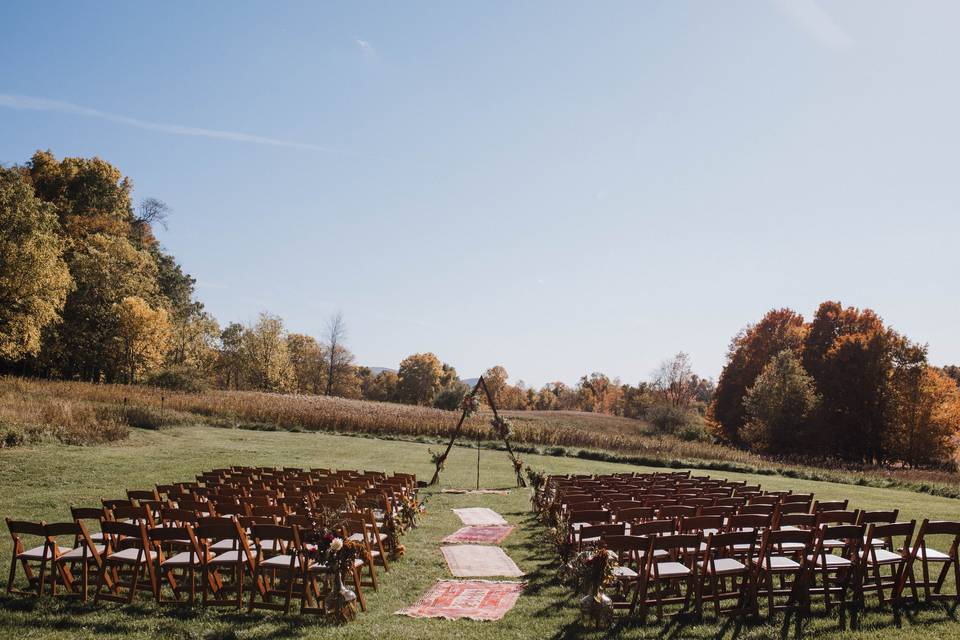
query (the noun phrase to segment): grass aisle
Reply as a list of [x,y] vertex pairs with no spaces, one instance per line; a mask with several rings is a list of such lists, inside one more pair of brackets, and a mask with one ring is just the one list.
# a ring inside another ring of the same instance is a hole
[[[106,604],[85,607],[64,601],[22,599],[0,595],[0,638],[125,638],[129,639],[330,638],[429,638],[433,640],[489,640],[504,638],[602,638],[602,633],[583,631],[577,621],[576,598],[555,581],[555,563],[542,539],[542,529],[530,512],[528,491],[515,489],[508,496],[447,494],[427,489],[428,511],[420,527],[404,537],[407,555],[382,576],[380,592],[368,591],[370,611],[345,627],[327,627],[311,616],[233,613],[171,607],[158,608],[143,596],[131,607]],[[101,497],[120,497],[126,489],[191,478],[201,470],[230,464],[312,466],[408,471],[428,480],[432,470],[427,445],[308,433],[261,432],[200,427],[181,427],[157,431],[135,431],[129,443],[114,446],[76,447],[53,444],[0,451],[0,516],[57,521],[67,517],[69,505],[95,505]],[[503,620],[493,623],[410,618],[393,613],[414,602],[439,579],[450,577],[439,548],[443,537],[462,526],[452,507],[477,506],[495,509],[517,527],[501,546],[527,574],[524,594]],[[725,476],[761,482],[765,487],[812,491],[824,499],[848,497],[855,506],[877,508],[899,507],[906,518],[960,519],[960,501],[900,491],[730,473]],[[839,633],[835,620],[819,617],[805,626],[804,638],[927,639],[960,637],[960,622],[945,623],[944,612],[930,610],[896,630],[889,613],[871,614],[865,617],[862,631]],[[469,487],[475,482],[476,450],[454,447],[441,480],[441,487]],[[586,473],[628,469],[622,465],[527,455],[528,464],[556,473]],[[503,453],[483,452],[481,486],[488,488],[512,488],[514,478],[509,460]],[[678,638],[714,638],[721,627],[709,619],[704,625],[683,628]],[[739,638],[750,640],[779,637],[778,629],[761,626],[747,627]],[[624,629],[619,638],[658,638],[664,626]],[[0,538],[0,551],[5,571],[9,568],[10,540],[5,530]]]

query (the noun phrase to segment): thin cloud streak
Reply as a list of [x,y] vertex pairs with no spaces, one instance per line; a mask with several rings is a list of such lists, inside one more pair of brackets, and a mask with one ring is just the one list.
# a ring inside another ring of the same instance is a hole
[[110,122],[146,130],[175,135],[196,137],[289,148],[343,155],[359,158],[370,158],[374,156],[316,144],[274,138],[245,133],[148,121],[103,111],[63,101],[11,94],[0,94],[0,107],[31,111],[52,112],[100,119]]
[[835,50],[842,50],[850,48],[854,43],[852,36],[842,28],[816,0],[775,0],[775,3],[782,13],[788,17],[795,25],[822,45]]
[[359,37],[354,36],[354,41],[361,50],[365,58],[372,60],[377,58],[377,52],[370,42]]

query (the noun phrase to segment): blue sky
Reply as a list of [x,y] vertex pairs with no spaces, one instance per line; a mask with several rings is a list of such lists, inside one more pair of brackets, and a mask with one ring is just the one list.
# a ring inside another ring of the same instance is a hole
[[343,310],[359,363],[391,367],[409,353],[432,350],[467,377],[502,363],[514,378],[537,384],[599,370],[635,383],[675,351],[688,351],[701,374],[718,376],[731,335],[772,307],[790,306],[809,316],[824,298],[872,308],[909,337],[929,344],[933,363],[960,363],[958,272],[960,108],[958,2],[821,1],[669,2],[340,3],[290,2],[44,2],[0,3],[0,163],[24,162],[39,147],[59,155],[102,156],[133,178],[136,197],[161,197],[175,212],[160,240],[198,280],[198,296],[220,321],[251,322],[262,309],[281,315],[291,330],[319,334],[332,311]]

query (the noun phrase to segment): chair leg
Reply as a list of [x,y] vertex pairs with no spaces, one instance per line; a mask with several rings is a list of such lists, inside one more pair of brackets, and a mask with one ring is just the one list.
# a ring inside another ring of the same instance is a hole
[[359,603],[360,603],[361,611],[366,612],[367,610],[366,602],[361,585],[361,575],[359,569],[356,567],[352,567],[352,573],[355,587]]

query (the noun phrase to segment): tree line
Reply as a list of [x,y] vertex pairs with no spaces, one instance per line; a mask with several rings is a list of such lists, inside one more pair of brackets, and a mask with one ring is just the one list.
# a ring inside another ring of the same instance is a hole
[[928,363],[926,345],[917,344],[885,324],[873,310],[842,306],[838,301],[823,302],[809,322],[790,308],[773,310],[733,338],[708,414],[715,435],[728,443],[766,453],[829,457],[851,462],[880,465],[901,463],[913,466],[951,463],[960,446],[960,393],[957,367],[937,368]]
[[[431,353],[414,354],[401,361],[395,371],[357,366],[347,344],[346,324],[340,313],[332,316],[320,338],[287,331],[280,317],[264,312],[250,325],[232,322],[222,327],[195,297],[195,281],[159,243],[153,233],[157,225],[166,227],[169,208],[153,197],[134,203],[132,182],[110,163],[98,158],[57,158],[49,151],[39,151],[26,163],[0,169],[0,372],[97,382],[146,383],[181,389],[215,388],[327,395],[456,409],[469,389],[453,367]],[[575,386],[553,381],[539,389],[509,383],[506,368],[497,365],[484,373],[499,405],[506,409],[577,410],[631,417],[661,416],[664,421],[704,408],[712,392],[712,382],[694,375],[684,353],[661,366],[652,381],[631,385],[596,371],[583,376]]]

